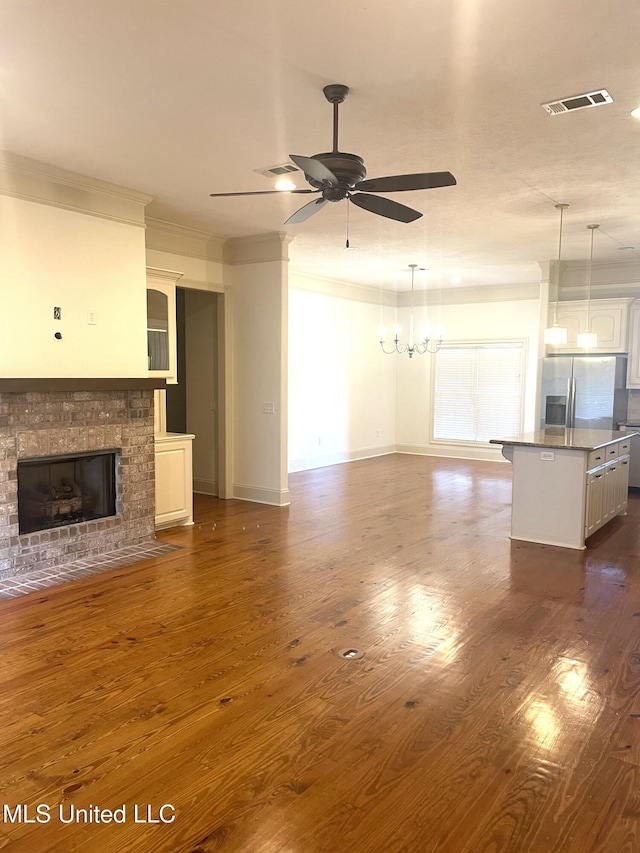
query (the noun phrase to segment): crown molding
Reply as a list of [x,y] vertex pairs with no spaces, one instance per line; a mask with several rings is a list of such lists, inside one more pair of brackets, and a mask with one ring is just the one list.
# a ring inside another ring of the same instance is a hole
[[271,232],[269,233],[230,238],[225,241],[223,248],[223,259],[226,264],[235,265],[270,262],[276,261],[288,262],[288,245],[294,239],[285,232]]
[[153,199],[151,195],[30,159],[3,149],[0,153],[0,194],[124,223],[144,227],[144,207]]
[[147,216],[145,220],[146,224],[145,241],[147,248],[170,253],[195,258],[201,260],[223,262],[223,249],[226,238],[213,233],[172,222],[157,219]]
[[[592,267],[592,285],[620,285],[633,284],[640,285],[640,262],[634,261],[594,263]],[[587,280],[589,267],[588,262],[570,262],[563,266],[563,288],[568,287],[585,286]]]
[[[540,282],[531,282],[514,285],[489,285],[458,287],[414,292],[414,305],[421,306],[453,305],[531,300],[538,300],[540,296]],[[411,291],[404,291],[398,294],[398,306],[406,307],[411,304]]]
[[289,288],[298,289],[343,299],[365,303],[396,307],[396,292],[383,289],[377,289],[367,286],[334,279],[328,279],[298,270],[290,270],[289,279]]
[[146,273],[147,279],[169,281],[176,283],[182,278],[183,274],[181,272],[146,266]]

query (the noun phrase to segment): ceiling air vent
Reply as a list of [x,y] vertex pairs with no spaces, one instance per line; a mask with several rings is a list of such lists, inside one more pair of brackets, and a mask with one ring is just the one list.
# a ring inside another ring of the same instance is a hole
[[285,163],[261,169],[255,169],[256,172],[266,177],[280,176],[300,171],[297,167],[290,163]]
[[613,99],[607,91],[603,89],[580,95],[570,97],[553,102],[542,104],[542,106],[549,114],[554,115],[571,111],[612,103]]

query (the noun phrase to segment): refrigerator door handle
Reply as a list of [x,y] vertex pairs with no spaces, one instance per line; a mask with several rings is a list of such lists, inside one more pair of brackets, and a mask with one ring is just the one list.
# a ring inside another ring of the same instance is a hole
[[576,379],[572,377],[567,380],[567,405],[566,428],[575,428],[576,393]]

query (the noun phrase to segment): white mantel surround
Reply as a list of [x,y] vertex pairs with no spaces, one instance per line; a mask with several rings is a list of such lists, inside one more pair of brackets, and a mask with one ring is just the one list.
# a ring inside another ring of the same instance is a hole
[[[139,192],[78,175],[5,152],[0,153],[0,279],[5,283],[0,321],[0,378],[79,377],[84,378],[145,377],[147,373],[146,338],[140,331],[146,327],[146,275],[144,209],[151,197]],[[61,319],[55,319],[54,308],[60,309]]]

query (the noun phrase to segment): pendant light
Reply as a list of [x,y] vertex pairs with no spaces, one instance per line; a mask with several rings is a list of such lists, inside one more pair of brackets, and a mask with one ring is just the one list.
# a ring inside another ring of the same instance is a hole
[[441,326],[437,332],[437,338],[430,337],[430,332],[428,328],[423,331],[421,340],[418,344],[414,340],[414,274],[416,269],[420,269],[417,264],[408,264],[411,271],[411,291],[410,314],[408,343],[401,344],[399,338],[399,329],[395,328],[395,335],[392,342],[394,347],[390,350],[385,349],[385,329],[380,330],[380,343],[382,350],[385,354],[408,354],[411,359],[415,353],[422,355],[426,353],[435,354],[441,348],[444,337],[444,332]]
[[586,330],[577,335],[577,346],[584,349],[588,349],[597,347],[597,334],[590,329],[590,307],[591,291],[592,273],[593,251],[594,235],[595,229],[599,228],[599,224],[593,224],[586,227],[591,231],[590,254],[588,273],[587,305],[586,326]]
[[570,206],[567,204],[558,204],[554,207],[560,211],[560,227],[558,247],[558,258],[556,282],[556,294],[553,321],[553,325],[544,330],[544,344],[554,346],[561,346],[567,344],[567,329],[564,327],[560,327],[557,321],[558,304],[561,278],[561,258],[562,242],[563,214],[565,209]]

